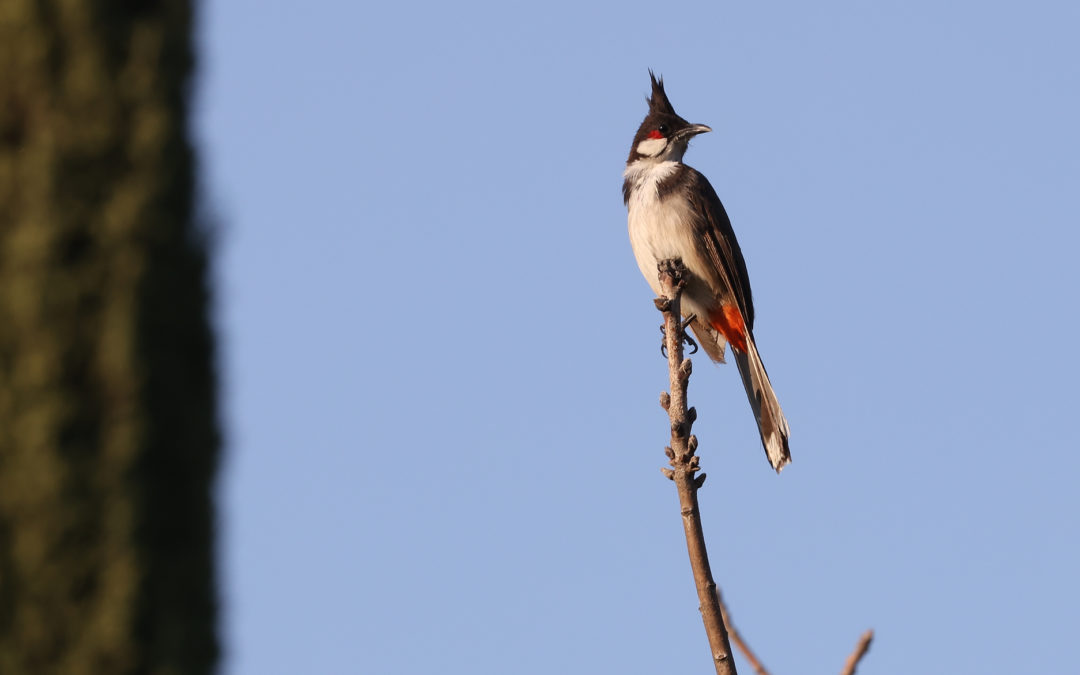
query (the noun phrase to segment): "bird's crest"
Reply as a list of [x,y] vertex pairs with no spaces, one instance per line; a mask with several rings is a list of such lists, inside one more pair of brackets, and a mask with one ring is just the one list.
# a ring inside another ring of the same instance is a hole
[[650,113],[664,113],[674,115],[676,114],[664,90],[663,77],[657,78],[651,69],[649,71],[652,87],[652,94],[648,100]]

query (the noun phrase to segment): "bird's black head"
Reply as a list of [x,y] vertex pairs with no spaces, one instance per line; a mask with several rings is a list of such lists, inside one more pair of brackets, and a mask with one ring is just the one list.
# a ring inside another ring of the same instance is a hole
[[652,93],[648,100],[649,112],[639,128],[633,142],[627,164],[640,159],[660,161],[680,161],[692,136],[712,130],[705,125],[691,124],[676,114],[665,92],[662,78],[657,78],[650,69]]

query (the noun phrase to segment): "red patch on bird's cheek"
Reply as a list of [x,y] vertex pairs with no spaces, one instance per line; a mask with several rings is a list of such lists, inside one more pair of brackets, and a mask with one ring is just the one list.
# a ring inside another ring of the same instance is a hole
[[709,316],[709,323],[716,330],[723,334],[732,347],[743,353],[747,352],[746,329],[740,310],[734,305],[724,305],[717,311],[711,312]]
[[651,139],[660,139],[664,137],[659,130],[654,130],[649,132],[648,137]]

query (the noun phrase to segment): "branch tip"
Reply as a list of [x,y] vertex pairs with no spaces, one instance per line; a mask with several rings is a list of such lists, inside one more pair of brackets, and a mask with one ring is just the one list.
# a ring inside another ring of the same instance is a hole
[[668,447],[665,447],[665,454],[670,460],[674,460],[675,458],[675,454],[673,450],[670,446],[666,446]]
[[695,477],[694,482],[694,486],[696,489],[700,489],[704,483],[706,478],[706,473],[701,473]]
[[660,405],[665,411],[669,409],[670,403],[670,395],[666,392],[662,392],[660,396]]
[[685,359],[680,366],[680,373],[684,379],[689,377],[692,371],[692,363],[690,359]]
[[660,276],[667,276],[671,277],[673,281],[678,281],[682,279],[684,275],[685,266],[680,259],[674,258],[659,261],[657,266]]
[[848,658],[840,675],[855,675],[857,667],[860,661],[867,652],[874,637],[874,633],[872,629],[866,631],[860,638],[854,650]]
[[687,444],[688,449],[691,454],[695,452],[698,446],[698,440],[696,435],[690,435]]
[[674,470],[664,467],[660,469],[664,476],[673,481],[674,479]]

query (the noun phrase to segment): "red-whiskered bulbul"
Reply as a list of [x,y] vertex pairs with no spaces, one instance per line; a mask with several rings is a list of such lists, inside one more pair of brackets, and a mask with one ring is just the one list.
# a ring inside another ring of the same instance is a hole
[[711,360],[724,363],[725,344],[730,344],[750,402],[770,465],[778,472],[790,461],[788,426],[755,344],[753,333],[754,309],[745,261],[726,212],[713,187],[702,174],[681,162],[691,137],[712,130],[706,125],[689,123],[676,114],[664,90],[663,81],[651,73],[652,93],[648,100],[649,110],[633,141],[624,173],[623,195],[627,209],[630,241],[639,267],[654,292],[659,295],[658,262],[679,257],[690,273],[682,297],[682,314],[692,318],[689,325]]

